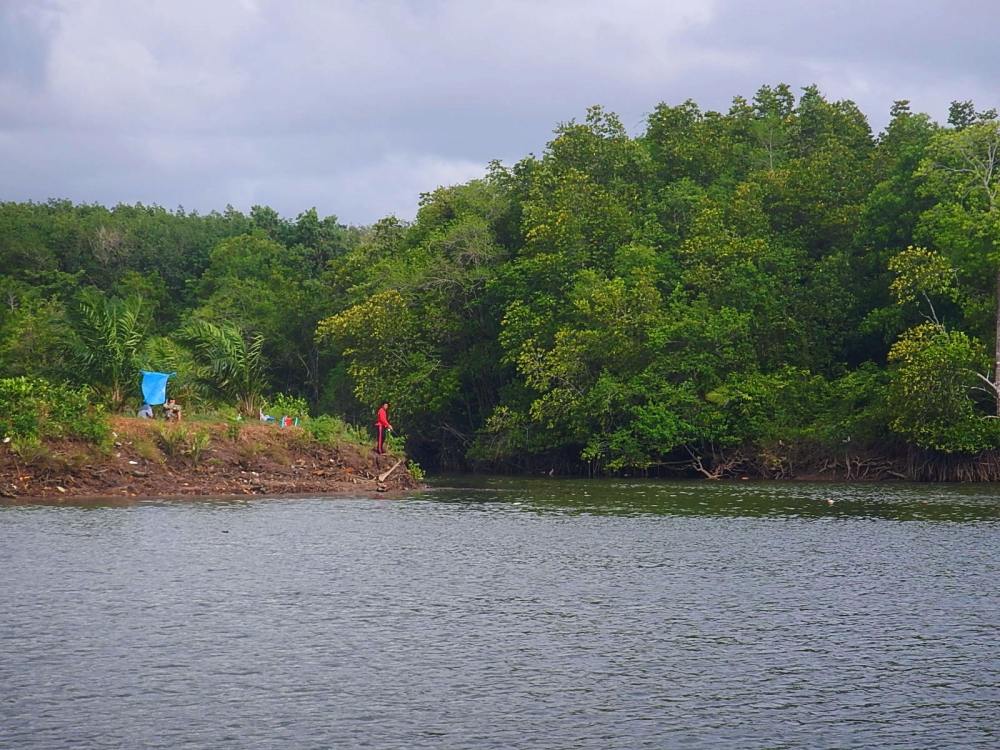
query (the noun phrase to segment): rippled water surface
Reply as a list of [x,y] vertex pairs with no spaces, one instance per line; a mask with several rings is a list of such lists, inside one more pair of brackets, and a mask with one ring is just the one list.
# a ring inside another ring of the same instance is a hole
[[0,748],[721,748],[1000,748],[1000,488],[907,486],[543,481],[458,479],[404,500],[303,498],[0,506]]

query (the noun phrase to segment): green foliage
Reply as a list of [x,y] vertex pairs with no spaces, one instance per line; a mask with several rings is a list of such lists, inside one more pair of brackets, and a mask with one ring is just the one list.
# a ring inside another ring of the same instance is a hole
[[16,376],[21,375],[52,378],[58,380],[70,375],[73,344],[73,331],[67,318],[65,306],[59,299],[39,297],[33,294],[29,288],[9,283],[7,287],[8,297],[11,305],[7,314],[0,314],[0,376]]
[[967,329],[971,334],[994,340],[1000,331],[1000,316],[997,312],[996,298],[1000,285],[1000,122],[994,119],[963,123],[952,130],[939,130],[933,136],[915,173],[919,180],[919,194],[931,203],[920,216],[915,232],[919,240],[940,251],[954,267]]
[[954,299],[957,295],[957,289],[955,285],[955,273],[947,259],[940,255],[924,248],[910,246],[889,261],[889,269],[897,275],[890,285],[890,291],[900,304],[915,301],[919,296],[927,299],[930,295],[948,297]]
[[364,446],[370,444],[370,438],[364,429],[354,426],[335,416],[327,415],[306,419],[301,425],[311,437],[318,442],[329,445],[348,443],[360,446]]
[[244,423],[239,417],[226,420],[226,437],[232,442],[237,442],[240,437]]
[[266,399],[266,403],[265,410],[277,418],[285,416],[302,419],[309,416],[308,402],[302,397],[279,393]]
[[186,454],[194,464],[199,464],[205,451],[211,443],[211,434],[207,431],[202,430],[196,432],[190,436],[186,449]]
[[908,330],[890,350],[889,360],[893,365],[888,392],[892,430],[919,446],[949,453],[971,453],[996,446],[1000,437],[1000,421],[986,418],[977,409],[969,391],[976,383],[974,373],[985,367],[987,359],[985,350],[981,343],[961,332],[948,331],[938,324],[926,323]]
[[27,443],[35,443],[46,438],[78,438],[95,443],[101,443],[107,440],[110,430],[102,407],[91,403],[88,391],[36,378],[18,377],[0,379],[0,436]]
[[446,372],[431,343],[421,334],[419,318],[398,291],[388,290],[319,323],[318,336],[334,341],[348,362],[348,371],[355,383],[355,395],[361,403],[376,404],[390,400],[399,410],[412,414],[441,410],[454,395],[458,385],[453,373]]
[[159,445],[164,454],[170,458],[178,458],[183,456],[187,452],[189,440],[189,432],[186,427],[180,425],[164,426],[160,425],[157,430],[157,434]]
[[80,374],[87,378],[89,383],[105,393],[113,409],[119,409],[125,401],[126,392],[138,377],[138,357],[149,324],[142,298],[134,297],[123,300],[107,296],[96,289],[86,289],[79,295],[75,327],[77,335],[77,360]]
[[415,461],[411,460],[407,462],[406,466],[409,472],[415,481],[419,482],[424,480],[426,476],[421,466]]
[[170,393],[205,414],[233,408],[254,419],[268,392],[274,416],[329,412],[342,416],[302,420],[314,439],[371,441],[348,423],[371,424],[376,406],[386,399],[409,447],[438,466],[555,464],[594,471],[645,469],[719,460],[796,445],[838,453],[847,445],[974,452],[995,446],[996,401],[1000,216],[1000,132],[995,113],[955,101],[946,126],[895,101],[886,130],[875,135],[853,101],[830,101],[812,85],[799,92],[781,83],[761,87],[750,100],[737,97],[726,112],[705,111],[694,102],[656,104],[634,138],[616,115],[598,107],[557,127],[544,151],[510,166],[492,163],[482,178],[425,193],[412,223],[388,217],[369,227],[348,228],[310,208],[289,220],[266,206],[201,216],[157,207],[73,205],[63,201],[0,205],[0,376],[79,377],[116,409],[134,390],[138,368],[177,372]]
[[180,333],[182,340],[189,344],[199,368],[198,375],[202,382],[212,388],[229,401],[237,403],[240,411],[244,416],[256,417],[263,402],[263,392],[266,386],[265,363],[263,356],[263,337],[257,336],[248,339],[237,326],[230,324],[216,324],[202,320],[193,320]]
[[211,433],[206,430],[200,430],[192,431],[182,425],[172,425],[168,426],[160,425],[157,429],[157,440],[160,448],[167,457],[173,459],[188,459],[194,465],[199,464],[211,443]]

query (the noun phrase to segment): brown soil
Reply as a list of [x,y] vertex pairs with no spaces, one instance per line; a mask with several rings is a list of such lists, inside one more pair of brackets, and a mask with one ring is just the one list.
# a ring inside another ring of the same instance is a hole
[[387,454],[379,457],[369,448],[346,444],[331,447],[314,442],[302,429],[252,423],[243,425],[235,435],[224,424],[193,422],[177,425],[130,418],[112,419],[114,441],[109,452],[75,441],[48,442],[38,449],[15,454],[8,445],[0,446],[0,496],[12,498],[60,498],[115,496],[261,495],[314,493],[367,494],[405,491],[419,486],[403,462],[381,483],[377,478],[406,456]]

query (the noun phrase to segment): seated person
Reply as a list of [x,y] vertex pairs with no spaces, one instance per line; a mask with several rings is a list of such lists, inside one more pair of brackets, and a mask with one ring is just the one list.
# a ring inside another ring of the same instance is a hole
[[170,398],[164,406],[164,416],[167,421],[181,421],[181,409],[180,405],[176,403],[175,399]]
[[151,405],[147,403],[143,403],[137,414],[139,418],[149,419],[153,419],[153,410]]
[[275,421],[275,417],[265,414],[262,408],[259,411],[259,420],[263,422],[271,422]]

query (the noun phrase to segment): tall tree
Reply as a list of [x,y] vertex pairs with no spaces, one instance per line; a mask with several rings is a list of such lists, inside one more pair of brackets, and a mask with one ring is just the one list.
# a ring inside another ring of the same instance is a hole
[[[996,414],[1000,417],[1000,121],[994,119],[970,124],[963,122],[963,127],[939,132],[932,140],[919,170],[925,179],[924,192],[938,202],[921,216],[923,229],[940,249],[949,256],[973,294],[993,298],[993,320],[994,366],[991,384],[996,398]],[[982,284],[985,279],[992,280],[992,284]]]

